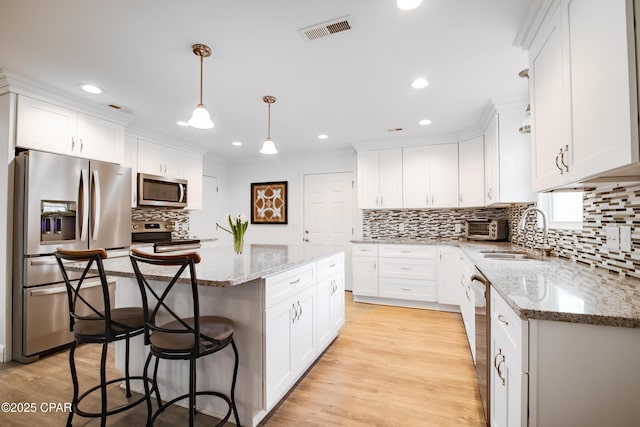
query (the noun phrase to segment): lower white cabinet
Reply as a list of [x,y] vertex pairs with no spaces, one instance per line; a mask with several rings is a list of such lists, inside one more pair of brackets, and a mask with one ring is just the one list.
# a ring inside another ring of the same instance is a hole
[[337,335],[344,322],[344,253],[323,258],[315,263],[310,263],[265,279],[265,290],[264,333],[265,337],[264,384],[264,404],[267,411],[271,410]]
[[266,379],[266,402],[267,408],[271,408],[288,391],[291,384],[307,367],[314,359],[316,353],[314,333],[314,310],[316,291],[315,286],[311,286],[271,308],[265,311],[266,353],[265,369]]
[[460,287],[460,309],[471,352],[474,362],[476,361],[475,346],[475,295],[471,287],[471,277],[475,271],[475,265],[470,261],[464,257],[462,257],[461,264]]
[[370,244],[353,244],[352,251],[353,255],[352,260],[352,291],[354,295],[374,297],[378,296],[378,244]]
[[528,426],[528,375],[526,370],[528,363],[528,335],[527,322],[522,320],[518,316],[499,295],[495,289],[491,289],[491,328],[490,373],[489,377],[490,389],[490,415],[492,427]]
[[436,279],[437,289],[437,302],[441,304],[456,305],[460,305],[460,291],[461,269],[462,254],[459,248],[442,246],[438,248],[437,281]]

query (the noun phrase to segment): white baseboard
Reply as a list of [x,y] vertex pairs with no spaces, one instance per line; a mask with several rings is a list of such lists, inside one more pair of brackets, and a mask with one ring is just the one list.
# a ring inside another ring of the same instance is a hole
[[5,359],[5,347],[4,345],[0,345],[0,363],[4,363],[8,361],[8,360]]

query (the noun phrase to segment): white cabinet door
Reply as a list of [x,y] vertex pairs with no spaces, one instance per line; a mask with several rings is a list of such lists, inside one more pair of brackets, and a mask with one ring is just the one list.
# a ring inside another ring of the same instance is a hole
[[424,208],[430,206],[430,181],[429,158],[429,147],[408,147],[403,149],[402,172],[403,170],[403,186],[402,190],[403,198],[403,208]]
[[484,136],[485,150],[484,164],[485,178],[485,187],[486,205],[498,202],[499,190],[498,137],[498,115],[494,114],[486,128]]
[[345,301],[344,278],[344,272],[341,273],[334,276],[333,280],[333,290],[331,294],[330,307],[330,315],[331,329],[335,337],[344,324],[345,320]]
[[132,176],[131,193],[132,197],[131,202],[131,207],[137,207],[137,171],[137,140],[135,137],[127,136],[126,135],[124,145],[123,166],[130,167],[132,170]]
[[569,182],[565,165],[570,160],[566,157],[562,159],[561,150],[569,149],[572,154],[570,79],[570,66],[567,55],[568,45],[567,37],[568,25],[563,7],[556,7],[548,20],[543,25],[536,36],[529,51],[530,63],[530,90],[532,129],[532,186],[534,191],[540,191]]
[[380,178],[379,163],[379,154],[378,150],[372,150],[370,151],[360,151],[357,155],[357,174],[358,178],[357,187],[358,208],[363,209],[374,209],[379,207],[379,182]]
[[166,146],[166,145],[156,143],[140,139],[138,142],[138,171],[142,173],[164,176],[175,178],[183,178],[184,151]]
[[385,149],[383,150],[371,150],[358,152],[357,160],[358,168],[358,209],[402,208],[402,149]]
[[188,209],[197,210],[202,209],[203,203],[203,155],[186,151],[184,153],[184,171],[183,176],[188,182],[188,191],[187,195]]
[[459,207],[479,207],[485,205],[484,189],[485,185],[484,154],[484,139],[482,135],[459,143]]
[[73,155],[76,149],[76,132],[77,114],[73,111],[19,94],[17,98],[17,117],[16,146],[26,148],[51,152],[60,154]]
[[569,44],[571,79],[571,115],[573,146],[569,153],[570,174],[580,179],[638,161],[638,126],[635,57],[632,52],[635,48],[633,28],[633,1],[572,0],[568,2]]
[[294,307],[293,303],[287,300],[265,311],[265,397],[267,409],[271,408],[277,403],[279,399],[288,389],[295,376],[294,369],[293,349]]
[[353,276],[353,289],[352,291],[354,295],[369,296],[378,296],[378,270],[377,265],[378,261],[377,257],[369,257],[355,256],[352,258],[353,262],[352,268]]
[[330,343],[333,338],[333,332],[331,322],[331,308],[333,288],[333,277],[330,277],[319,280],[317,286],[317,304],[316,327],[316,333],[318,340],[318,349],[322,350],[324,348]]
[[439,252],[437,268],[437,302],[441,304],[458,305],[460,304],[459,296],[460,292],[459,290],[461,278],[461,256],[460,249],[452,247],[440,247],[438,251]]
[[117,163],[122,163],[124,152],[124,127],[116,123],[80,113],[78,113],[77,120],[77,155],[81,157],[103,161]]
[[431,207],[437,208],[442,207],[458,207],[458,144],[441,144],[430,146],[429,154],[429,176],[431,199]]
[[402,176],[402,149],[386,149],[380,151],[379,163],[380,173],[380,207],[385,209],[402,208],[402,191],[403,187]]
[[317,352],[316,347],[317,340],[315,333],[315,327],[316,287],[314,286],[301,292],[292,300],[295,312],[293,324],[293,360],[295,376],[296,376],[306,369],[313,361]]

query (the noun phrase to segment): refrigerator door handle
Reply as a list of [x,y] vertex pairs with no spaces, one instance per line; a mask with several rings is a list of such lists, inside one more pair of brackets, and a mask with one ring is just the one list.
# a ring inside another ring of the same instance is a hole
[[89,192],[88,185],[89,187],[88,172],[86,169],[81,169],[81,175],[80,198],[82,216],[80,226],[80,240],[87,240],[88,234],[89,204]]
[[101,211],[101,191],[99,174],[98,170],[93,170],[93,183],[94,201],[95,205],[92,213],[93,215],[93,221],[92,240],[98,240],[99,236],[100,225]]

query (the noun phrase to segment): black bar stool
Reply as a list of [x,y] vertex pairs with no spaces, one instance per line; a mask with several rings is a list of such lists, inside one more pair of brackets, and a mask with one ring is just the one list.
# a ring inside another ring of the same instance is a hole
[[[150,352],[145,365],[146,376],[152,356],[156,356],[153,378],[153,383],[159,408],[152,416],[151,423],[169,406],[185,398],[189,398],[189,426],[193,426],[196,409],[196,396],[203,395],[218,396],[230,406],[225,416],[217,426],[224,425],[233,411],[237,427],[240,423],[235,401],[235,388],[238,369],[238,351],[233,338],[234,326],[230,319],[216,316],[200,316],[198,289],[195,264],[200,262],[200,255],[196,252],[176,254],[153,254],[134,249],[131,250],[130,259],[143,296],[143,306],[148,316],[145,323],[145,343],[150,345]],[[230,345],[233,349],[235,360],[230,396],[214,391],[196,391],[196,360],[224,349]],[[157,382],[158,363],[160,359],[189,360],[189,392],[162,404]],[[192,298],[191,312],[187,313],[187,317],[178,315],[166,301],[178,279],[188,268]],[[150,264],[156,266],[171,266],[175,272],[168,284],[157,290],[150,286],[140,268],[140,263]],[[149,307],[147,292],[154,297],[155,307]]]
[[[107,256],[105,249],[71,251],[58,248],[55,255],[67,289],[70,317],[70,328],[74,335],[74,340],[71,345],[69,359],[74,392],[71,409],[66,425],[71,427],[74,414],[84,417],[101,418],[101,426],[106,426],[106,417],[129,409],[144,401],[150,402],[150,393],[145,394],[131,402],[114,408],[108,408],[108,385],[125,381],[126,397],[131,398],[130,384],[131,380],[140,380],[145,383],[145,391],[149,388],[145,376],[129,376],[129,344],[130,338],[144,333],[144,317],[143,307],[111,308],[111,304],[107,280],[102,262]],[[79,387],[74,355],[77,345],[83,343],[95,343],[102,344],[102,354],[100,364],[100,383],[79,395]],[[109,343],[124,339],[126,341],[125,360],[125,376],[107,381],[106,374],[106,365],[107,351]],[[79,408],[81,401],[92,393],[100,389],[101,412],[87,412]],[[86,289],[95,283],[94,277],[87,277],[93,264],[97,268],[102,298],[88,298]],[[63,261],[87,262],[80,278],[71,281]],[[147,423],[150,421],[151,411],[147,412]]]

